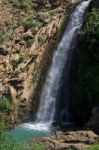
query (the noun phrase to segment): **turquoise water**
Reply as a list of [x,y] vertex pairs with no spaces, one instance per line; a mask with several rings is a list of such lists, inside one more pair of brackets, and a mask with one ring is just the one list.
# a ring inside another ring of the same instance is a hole
[[21,127],[13,129],[10,133],[10,135],[18,141],[22,142],[23,141],[27,141],[33,139],[33,138],[37,138],[47,136],[51,134],[51,132],[43,131],[31,130],[23,128],[19,128]]

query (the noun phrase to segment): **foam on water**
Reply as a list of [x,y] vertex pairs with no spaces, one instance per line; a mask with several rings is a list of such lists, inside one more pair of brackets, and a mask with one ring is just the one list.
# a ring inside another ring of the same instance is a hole
[[51,130],[51,125],[50,127],[49,123],[38,123],[28,122],[30,123],[25,123],[21,124],[15,128],[23,128],[29,130],[42,131],[50,132]]

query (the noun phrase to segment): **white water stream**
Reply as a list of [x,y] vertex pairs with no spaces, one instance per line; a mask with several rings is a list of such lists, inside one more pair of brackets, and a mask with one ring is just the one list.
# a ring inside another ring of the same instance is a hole
[[39,108],[37,114],[36,121],[34,122],[24,123],[19,125],[18,127],[35,130],[40,131],[50,131],[51,126],[54,119],[55,112],[56,108],[56,104],[58,92],[60,85],[61,79],[63,72],[64,67],[67,62],[68,65],[68,59],[71,48],[73,45],[73,41],[77,35],[83,23],[84,17],[85,12],[91,1],[92,0],[86,0],[88,1],[83,1],[78,5],[76,7],[74,11],[71,15],[68,25],[60,42],[53,56],[52,64],[48,72],[45,83],[43,87]]

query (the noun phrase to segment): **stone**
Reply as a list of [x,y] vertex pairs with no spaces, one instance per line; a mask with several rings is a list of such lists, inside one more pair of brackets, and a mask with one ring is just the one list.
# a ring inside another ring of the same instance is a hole
[[[61,132],[59,131],[58,133],[58,131],[54,134],[50,136],[45,138],[46,137],[42,138],[36,139],[36,142],[39,142],[46,146],[49,150],[63,150],[71,148],[72,149],[78,150],[87,148],[93,144],[95,143],[98,138],[98,135],[97,135],[91,131],[81,130],[83,131],[77,131]],[[34,138],[31,142],[35,141],[35,140]],[[57,133],[57,137],[56,135]]]

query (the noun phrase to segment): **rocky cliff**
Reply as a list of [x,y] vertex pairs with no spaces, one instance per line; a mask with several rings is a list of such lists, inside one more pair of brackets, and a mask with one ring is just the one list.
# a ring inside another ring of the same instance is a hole
[[61,35],[63,29],[63,25],[66,20],[69,16],[71,10],[75,3],[79,2],[79,0],[72,0],[64,1],[66,0],[61,1],[57,0],[56,2],[52,1],[36,1],[32,0],[28,1],[27,0],[23,1],[17,0],[0,0],[0,110],[1,108],[0,114],[0,118],[3,119],[6,117],[6,120],[10,120],[13,125],[22,120],[27,118],[32,110],[32,113],[36,112],[36,109],[38,105],[41,85],[44,80],[44,77],[46,74],[47,69],[50,64],[51,57],[54,50],[55,45],[57,45],[57,40]]

